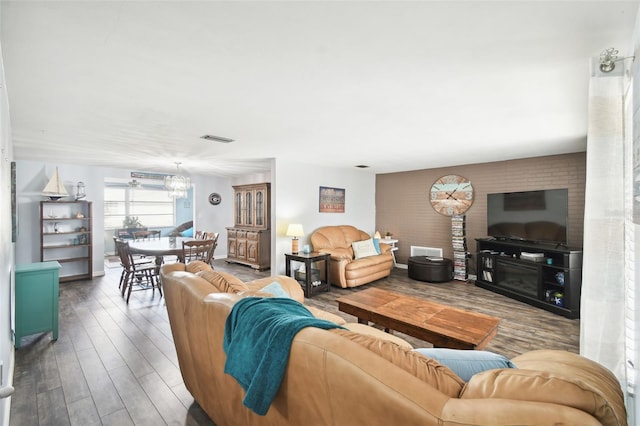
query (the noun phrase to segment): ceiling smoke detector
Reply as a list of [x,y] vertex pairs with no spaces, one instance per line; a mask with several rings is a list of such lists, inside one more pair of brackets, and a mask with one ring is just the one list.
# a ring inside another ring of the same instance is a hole
[[206,134],[200,137],[201,138],[207,140],[219,142],[224,143],[230,143],[234,141],[233,139],[218,136]]

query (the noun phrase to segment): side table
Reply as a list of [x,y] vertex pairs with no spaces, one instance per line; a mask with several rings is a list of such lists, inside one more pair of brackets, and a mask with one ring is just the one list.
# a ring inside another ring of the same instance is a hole
[[53,340],[58,340],[58,308],[59,286],[59,273],[60,265],[56,260],[36,263],[15,265],[15,348],[20,348],[22,337],[42,332],[52,331]]
[[391,255],[392,253],[394,267],[398,266],[397,265],[395,255],[395,251],[399,250],[396,244],[400,240],[391,238],[385,237],[387,238],[381,239],[380,238],[380,242],[383,243],[391,245]]
[[[303,262],[305,266],[305,282],[303,286],[302,285],[305,297],[310,297],[315,293],[322,291],[330,292],[329,273],[329,262],[330,254],[326,253],[313,252],[309,253],[285,253],[286,263],[286,275],[291,277],[291,261]],[[324,280],[322,280],[322,273],[320,279],[320,284],[313,285],[312,280],[312,263],[316,262],[324,262]]]

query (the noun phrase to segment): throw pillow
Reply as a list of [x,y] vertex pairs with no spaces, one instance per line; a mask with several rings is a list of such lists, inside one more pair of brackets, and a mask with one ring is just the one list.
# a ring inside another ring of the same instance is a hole
[[372,239],[367,240],[352,242],[352,246],[354,253],[355,260],[366,257],[378,255]]
[[330,332],[338,334],[360,345],[414,376],[424,382],[437,389],[444,394],[451,397],[458,397],[463,387],[464,383],[452,370],[434,360],[422,356],[410,349],[399,345],[390,341],[381,339],[371,336],[341,329],[335,329]]
[[378,238],[373,238],[373,240],[374,246],[378,254],[382,253],[381,252],[380,243],[380,239]]
[[488,370],[510,368],[517,368],[509,359],[501,355],[486,351],[466,350],[439,348],[419,348],[413,350],[424,356],[435,360],[442,364],[447,366],[466,382],[468,382],[474,374]]
[[259,290],[263,293],[269,293],[275,297],[284,298],[292,298],[289,294],[281,285],[278,281],[275,281]]

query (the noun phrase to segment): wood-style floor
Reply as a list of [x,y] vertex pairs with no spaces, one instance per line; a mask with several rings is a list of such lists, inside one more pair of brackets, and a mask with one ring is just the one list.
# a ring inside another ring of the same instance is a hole
[[[117,289],[120,269],[106,268],[106,275],[92,280],[60,284],[59,340],[53,342],[49,333],[23,339],[23,346],[17,350],[14,377],[15,393],[12,398],[10,425],[163,425],[213,425],[184,387],[179,369],[163,298],[151,291],[133,292],[128,306]],[[375,286],[427,298],[434,301],[496,316],[502,319],[497,337],[484,349],[510,357],[534,349],[562,349],[578,353],[579,321],[558,316],[463,282],[432,284],[410,280],[405,269],[395,269],[390,277],[355,289],[337,289],[308,298],[306,303],[336,313],[351,322],[357,321],[354,317],[337,311],[336,297]],[[245,266],[229,264],[217,259],[216,269],[233,273],[244,281],[270,275],[269,271],[257,272]],[[416,347],[427,347],[431,344],[398,333]]]

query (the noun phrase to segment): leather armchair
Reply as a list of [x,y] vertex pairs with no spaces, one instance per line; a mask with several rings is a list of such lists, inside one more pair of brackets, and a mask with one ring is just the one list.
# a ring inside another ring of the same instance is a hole
[[366,240],[372,238],[369,234],[350,225],[320,227],[310,236],[314,251],[330,254],[329,271],[329,282],[343,288],[360,286],[390,275],[393,265],[393,258],[390,245],[382,243],[380,245],[381,251],[380,255],[355,259],[352,247],[353,242]]

